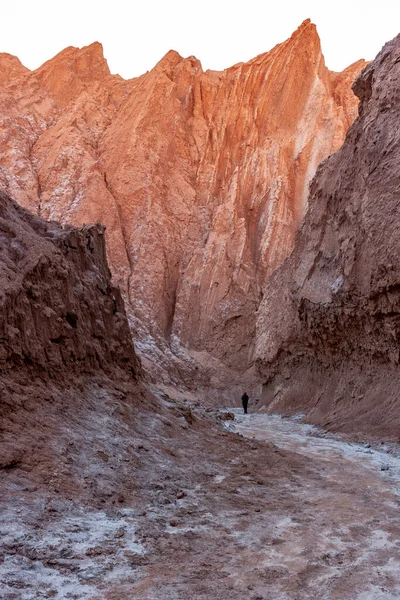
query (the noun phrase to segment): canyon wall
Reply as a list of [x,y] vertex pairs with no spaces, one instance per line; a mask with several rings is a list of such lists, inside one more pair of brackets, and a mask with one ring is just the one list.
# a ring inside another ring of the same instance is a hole
[[48,223],[28,212],[4,194],[0,193],[0,373],[23,378],[31,373],[33,378],[39,376],[60,378],[98,371],[108,372],[114,367],[128,369],[135,379],[140,369],[130,336],[128,324],[120,291],[111,285],[111,275],[106,261],[103,225],[85,226],[79,229],[69,226],[63,228],[54,222]]
[[0,186],[20,203],[46,219],[79,225],[101,221],[106,227],[107,252],[114,282],[122,288],[136,344],[145,368],[162,380],[197,380],[222,386],[243,380],[252,353],[256,314],[266,279],[289,253],[307,206],[308,185],[320,161],[339,148],[357,112],[357,102],[350,85],[365,63],[360,61],[341,73],[332,73],[326,68],[315,26],[306,20],[290,39],[265,54],[221,72],[203,71],[199,60],[170,51],[152,71],[128,82],[110,73],[98,42],[84,49],[68,48],[34,72],[27,71],[14,56],[0,55],[2,82],[0,93]]
[[398,392],[400,383],[399,368],[400,321],[400,198],[400,131],[398,125],[400,112],[400,35],[385,46],[374,62],[367,67],[352,87],[360,99],[359,116],[349,131],[343,147],[321,165],[312,184],[307,215],[298,233],[293,253],[268,281],[258,317],[255,354],[264,386],[263,402],[273,410],[281,412],[304,411],[310,420],[334,430],[390,436],[398,441],[400,420]]
[[[145,393],[140,383],[141,366],[135,353],[120,291],[111,284],[111,275],[106,260],[103,225],[95,225],[78,228],[45,221],[24,209],[4,194],[0,194],[0,486],[7,480],[7,473],[16,469],[17,477],[38,483],[51,482],[54,487],[64,486],[72,494],[87,487],[78,470],[73,477],[63,444],[71,450],[80,426],[90,428],[87,418],[88,413],[96,416],[100,430],[117,401],[124,399],[131,413],[136,412]],[[147,394],[147,406],[155,406],[155,400]],[[116,494],[120,484],[116,483],[111,496]],[[90,492],[96,492],[95,477]],[[81,460],[75,447],[74,455]],[[104,425],[101,433],[107,434]]]
[[[273,513],[277,523],[289,512],[285,501],[276,517],[276,508],[295,475],[309,482],[310,469],[303,458],[269,443],[244,438],[222,427],[223,411],[207,411],[182,402],[174,402],[164,394],[153,395],[139,377],[140,371],[119,292],[112,286],[106,261],[103,226],[65,227],[41,220],[0,192],[0,592],[2,600],[42,598],[61,598],[119,600],[130,598],[221,598],[238,599],[248,595],[248,580],[237,590],[237,564],[244,562],[237,554],[236,532],[248,528],[243,521],[243,504],[247,506],[249,516]],[[271,528],[271,519],[262,517],[257,526],[257,548],[264,554],[265,536]],[[237,464],[236,456],[253,456],[251,475],[246,461]],[[238,561],[221,579],[221,568],[233,558]],[[298,514],[298,487],[289,506]],[[212,554],[214,569],[203,569]],[[263,586],[265,578],[254,575],[257,585]],[[230,529],[226,529],[226,514],[230,514]]]

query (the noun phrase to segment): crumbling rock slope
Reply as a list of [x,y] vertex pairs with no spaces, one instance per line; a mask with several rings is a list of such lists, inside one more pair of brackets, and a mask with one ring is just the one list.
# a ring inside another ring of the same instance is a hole
[[66,425],[68,412],[77,416],[93,392],[94,387],[101,385],[105,393],[120,396],[124,389],[129,390],[132,404],[139,394],[140,364],[135,354],[120,291],[111,284],[111,275],[106,262],[103,225],[95,225],[76,228],[45,221],[22,208],[6,195],[0,192],[0,443],[1,447],[0,470],[22,465],[28,469],[42,469],[42,478],[48,469],[50,463],[58,460],[54,445],[62,427]]
[[258,367],[264,382],[264,400],[274,411],[306,411],[311,420],[334,429],[398,436],[400,420],[398,393],[399,387],[400,294],[400,174],[399,170],[400,152],[400,36],[385,46],[374,62],[367,67],[356,81],[353,89],[360,99],[359,116],[350,129],[343,147],[321,165],[312,184],[308,212],[297,237],[293,254],[274,274],[268,283],[258,317],[256,351]]
[[[342,145],[346,131],[356,116],[357,101],[349,86],[364,65],[362,60],[341,73],[332,73],[326,68],[315,26],[306,20],[290,39],[265,54],[221,72],[203,71],[199,60],[170,51],[153,70],[130,82],[111,75],[98,42],[84,49],[68,48],[34,72],[27,71],[16,58],[0,54],[3,81],[0,93],[0,185],[21,204],[47,219],[79,225],[96,222],[105,223],[109,263],[115,283],[121,286],[146,368],[171,377],[193,379],[195,362],[206,377],[225,372],[230,383],[248,367],[256,315],[265,280],[291,251],[295,233],[306,209],[308,184],[321,160]],[[179,370],[173,368],[178,356]]]
[[138,370],[138,363],[129,334],[129,330],[120,291],[111,285],[111,275],[106,262],[104,238],[104,227],[100,225],[86,226],[79,229],[69,226],[64,228],[53,222],[48,223],[26,211],[4,194],[0,194],[0,373],[12,373],[21,370],[38,374],[61,377],[74,373],[90,373],[98,369],[107,371],[114,366],[131,369],[133,376]]
[[[105,258],[104,229],[98,225],[76,228],[45,221],[20,207],[6,195],[0,194],[0,588],[2,600],[66,597],[82,600],[95,599],[203,597],[241,598],[250,584],[246,578],[247,567],[238,555],[237,531],[247,532],[257,513],[257,546],[264,552],[265,536],[271,529],[271,520],[263,515],[273,510],[279,527],[282,516],[276,517],[276,506],[298,469],[309,470],[303,459],[269,444],[246,440],[217,426],[213,414],[182,402],[178,404],[159,392],[157,398],[146,389],[139,376],[139,369],[119,291],[110,284],[110,275]],[[237,456],[255,456],[251,474],[246,460],[237,461]],[[297,494],[292,497],[289,510],[298,510]],[[259,587],[264,583],[257,571],[251,576]],[[203,570],[212,552],[213,568]],[[240,564],[244,578],[238,583],[237,569]],[[220,570],[226,566],[228,570],[221,579]]]

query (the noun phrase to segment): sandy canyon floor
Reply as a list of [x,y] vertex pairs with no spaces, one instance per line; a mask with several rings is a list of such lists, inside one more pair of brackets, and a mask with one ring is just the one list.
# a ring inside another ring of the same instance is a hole
[[[33,600],[45,598],[85,600],[217,600],[309,600],[394,600],[400,598],[400,455],[396,448],[345,442],[297,420],[262,414],[242,415],[240,409],[233,409],[236,419],[216,426],[209,412],[210,429],[218,428],[217,439],[206,452],[195,434],[190,449],[173,442],[170,451],[176,470],[158,454],[151,465],[149,446],[144,443],[133,444],[131,449],[149,461],[138,479],[136,501],[127,505],[93,509],[78,500],[45,496],[33,486],[14,479],[0,502],[0,597],[5,600]],[[190,466],[179,469],[179,462],[186,452],[191,453]]]

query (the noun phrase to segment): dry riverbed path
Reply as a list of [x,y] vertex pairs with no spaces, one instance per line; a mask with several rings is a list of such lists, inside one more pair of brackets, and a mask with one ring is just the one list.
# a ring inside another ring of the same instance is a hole
[[[226,409],[235,413],[235,421],[222,421],[217,418],[223,411],[208,412],[196,407],[178,409],[176,402],[164,401],[163,416],[151,413],[129,424],[114,418],[115,401],[97,396],[95,406],[79,417],[79,428],[61,430],[57,442],[64,467],[83,481],[96,483],[96,505],[73,493],[70,497],[35,486],[22,469],[1,473],[4,493],[0,499],[0,597],[5,600],[128,600],[374,600],[400,600],[400,460],[395,448],[345,442],[295,419],[263,414],[242,415],[240,409]],[[124,485],[122,499],[115,504],[103,502],[99,492],[116,480],[109,477],[115,472]],[[68,461],[71,436],[74,435],[74,461]],[[104,423],[104,415],[108,415],[108,430]]]
[[270,555],[268,563],[271,569],[283,570],[295,578],[309,570],[314,571],[314,583],[309,591],[299,590],[287,596],[278,581],[271,598],[335,598],[365,600],[387,600],[400,598],[400,456],[399,449],[382,444],[378,447],[342,441],[338,437],[301,422],[299,418],[283,418],[277,415],[257,414],[243,415],[240,409],[231,409],[235,414],[235,421],[227,427],[248,438],[275,444],[278,448],[299,454],[309,459],[309,466],[319,480],[317,487],[313,478],[297,489],[298,504],[306,508],[306,516],[287,515],[286,524],[279,534],[281,542]]

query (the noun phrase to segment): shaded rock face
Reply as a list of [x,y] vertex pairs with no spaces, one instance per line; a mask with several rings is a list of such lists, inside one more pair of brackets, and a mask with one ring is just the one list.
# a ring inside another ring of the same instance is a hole
[[134,352],[120,291],[111,285],[111,275],[106,262],[103,225],[86,226],[79,229],[69,226],[64,229],[54,222],[48,223],[26,211],[4,194],[0,193],[0,373],[5,374],[16,374],[23,377],[29,372],[34,377],[70,378],[72,374],[92,373],[99,369],[108,373],[114,367],[125,369],[134,375],[138,372],[139,364]]
[[19,202],[45,218],[78,225],[100,221],[106,225],[108,258],[115,283],[121,286],[127,302],[127,309],[146,367],[158,376],[189,381],[203,372],[204,381],[232,381],[248,367],[257,311],[265,280],[290,252],[296,229],[306,210],[308,184],[319,162],[340,146],[357,110],[357,101],[349,87],[365,63],[359,62],[338,74],[326,69],[315,27],[307,20],[288,41],[244,64],[220,72],[204,71],[195,57],[184,59],[170,51],[151,72],[129,82],[110,74],[99,43],[83,49],[68,48],[33,73],[27,72],[7,55],[0,55],[0,62],[11,75],[0,91],[1,138],[0,185]]
[[[108,396],[111,413],[116,400],[129,397],[128,408],[132,413],[140,395],[140,364],[135,353],[120,291],[111,285],[111,275],[106,260],[103,225],[95,225],[78,228],[45,221],[22,208],[4,194],[0,194],[0,487],[4,482],[3,473],[18,468],[40,485],[56,478],[73,493],[82,483],[78,477],[74,481],[60,466],[59,442],[64,436],[68,437],[88,411],[97,414],[103,397]],[[99,428],[104,417],[98,414]]]
[[399,418],[398,390],[399,386],[400,297],[399,236],[400,137],[398,128],[400,99],[400,36],[385,46],[374,62],[365,69],[354,84],[354,91],[360,97],[359,117],[350,129],[343,147],[321,165],[312,184],[308,212],[297,237],[293,254],[273,275],[268,283],[258,317],[255,355],[264,383],[264,401],[277,410],[305,410],[313,421],[345,430],[398,436]]

